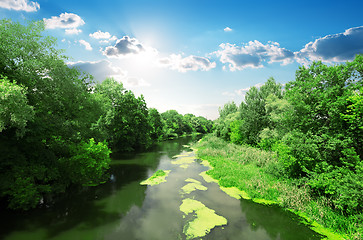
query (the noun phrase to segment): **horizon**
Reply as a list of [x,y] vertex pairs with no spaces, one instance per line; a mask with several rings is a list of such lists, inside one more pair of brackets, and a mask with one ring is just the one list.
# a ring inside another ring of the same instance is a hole
[[363,25],[360,12],[363,6],[362,1],[318,1],[305,1],[303,5],[294,2],[276,1],[260,1],[258,5],[251,2],[217,1],[186,1],[180,2],[154,1],[152,4],[146,1],[86,1],[64,1],[57,3],[46,0],[32,1],[0,0],[0,17],[22,22],[44,20],[46,27],[45,34],[56,37],[59,48],[65,49],[65,54],[72,59],[66,63],[71,67],[78,67],[94,76],[97,83],[111,76],[123,84],[125,88],[131,90],[137,95],[143,95],[149,108],[153,107],[162,112],[173,108],[182,114],[190,113],[214,120],[219,116],[218,109],[228,102],[234,101],[238,106],[251,86],[261,86],[270,76],[283,85],[294,79],[295,72],[301,65],[308,65],[314,61],[321,61],[327,64],[337,64],[353,60],[355,55],[363,53]]

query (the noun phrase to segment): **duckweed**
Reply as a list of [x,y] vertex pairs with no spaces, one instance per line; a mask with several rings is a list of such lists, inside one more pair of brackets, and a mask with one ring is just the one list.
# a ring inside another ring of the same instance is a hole
[[163,182],[166,182],[166,178],[170,172],[170,170],[158,170],[158,171],[154,173],[151,177],[145,180],[140,183],[142,185],[151,185],[151,186],[159,184]]
[[188,222],[185,226],[183,231],[189,240],[190,239],[204,236],[210,232],[210,230],[217,226],[222,226],[227,224],[227,219],[221,216],[216,214],[214,210],[208,208],[202,203],[196,200],[187,198],[183,200],[183,202],[180,207],[180,209],[183,213],[187,215],[194,212],[195,214],[195,218]]
[[184,181],[189,182],[191,182],[182,187],[182,189],[183,193],[188,194],[196,190],[200,190],[204,191],[207,190],[207,187],[203,186],[200,182],[194,179],[189,178]]

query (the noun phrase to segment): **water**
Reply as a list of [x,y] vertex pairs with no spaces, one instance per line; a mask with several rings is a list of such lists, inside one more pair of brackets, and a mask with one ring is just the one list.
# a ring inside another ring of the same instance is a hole
[[[26,213],[17,213],[2,210],[0,218],[0,239],[39,240],[45,239],[60,240],[80,239],[84,240],[103,239],[107,240],[120,239],[130,240],[135,239],[143,240],[186,239],[183,228],[189,217],[183,218],[183,214],[179,209],[183,199],[188,198],[193,198],[227,219],[228,225],[216,227],[202,239],[247,239],[262,240],[277,239],[286,240],[291,239],[296,240],[321,239],[322,237],[300,223],[298,217],[277,207],[270,207],[257,204],[247,200],[239,200],[232,198],[220,190],[216,183],[206,183],[198,173],[209,169],[196,161],[186,169],[171,163],[173,156],[191,151],[183,145],[196,140],[189,137],[161,143],[152,152],[115,156],[110,171],[110,181],[100,186],[73,190],[57,199],[54,204],[30,211]],[[171,170],[166,183],[154,186],[143,186],[138,184],[153,174],[157,169]],[[182,194],[181,188],[186,184],[186,178],[192,178],[200,182],[209,189],[205,191],[195,191],[189,194]]]

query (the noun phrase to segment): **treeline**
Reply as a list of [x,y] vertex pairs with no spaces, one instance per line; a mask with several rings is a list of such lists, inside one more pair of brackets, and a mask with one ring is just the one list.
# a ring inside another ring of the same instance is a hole
[[297,70],[295,80],[287,83],[284,89],[282,85],[277,83],[271,78],[260,88],[253,87],[246,93],[245,100],[238,106],[233,102],[228,103],[219,111],[220,115],[215,124],[215,134],[219,137],[240,145],[247,145],[275,152],[279,161],[274,165],[272,173],[283,181],[287,180],[293,182],[296,186],[308,188],[311,195],[317,200],[324,202],[335,211],[345,216],[354,215],[362,219],[363,205],[363,164],[362,160],[363,148],[363,55],[357,55],[354,61],[339,65],[328,66],[316,61],[308,67],[302,66]]
[[8,202],[9,207],[15,209],[27,209],[35,207],[39,202],[46,201],[49,196],[63,192],[71,185],[86,186],[96,185],[108,179],[105,173],[109,167],[111,151],[131,151],[147,149],[158,141],[194,132],[205,133],[212,129],[212,122],[202,117],[197,117],[191,114],[182,115],[173,110],[160,114],[155,108],[148,109],[143,96],[137,97],[114,79],[106,79],[102,83],[94,84],[90,75],[68,67],[65,62],[67,58],[62,51],[56,49],[56,38],[42,35],[44,28],[44,22],[34,22],[25,26],[9,20],[0,20],[0,27],[0,197]]

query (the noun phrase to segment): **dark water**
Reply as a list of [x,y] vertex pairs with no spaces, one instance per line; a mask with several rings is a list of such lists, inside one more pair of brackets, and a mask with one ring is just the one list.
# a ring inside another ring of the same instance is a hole
[[[185,145],[196,140],[190,137],[161,143],[151,152],[119,156],[115,156],[110,172],[111,176],[108,182],[100,186],[74,190],[58,199],[53,205],[21,214],[2,210],[0,218],[0,239],[33,240],[49,239],[60,240],[70,240],[77,239],[86,240],[90,239],[160,240],[185,239],[183,228],[187,220],[179,209],[184,198],[194,198],[213,210],[219,215],[224,216],[228,221],[227,226],[214,228],[202,239],[242,239],[265,240],[271,239],[296,240],[321,239],[322,237],[300,223],[295,215],[276,207],[269,207],[257,204],[247,200],[238,200],[230,197],[220,190],[217,184],[205,182],[199,173],[208,169],[197,162],[192,163],[187,169],[171,164],[172,156],[190,151]],[[166,183],[154,186],[143,186],[138,184],[153,174],[157,169],[171,170]],[[186,178],[192,178],[201,182],[204,186],[209,187],[207,191],[195,191],[187,195],[181,194],[181,189],[185,184]]]

